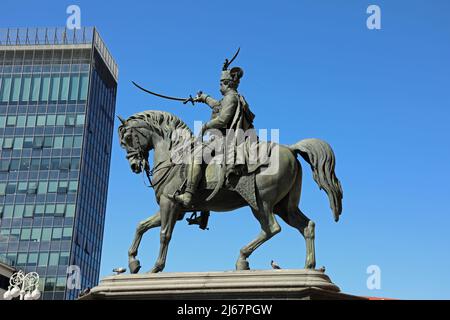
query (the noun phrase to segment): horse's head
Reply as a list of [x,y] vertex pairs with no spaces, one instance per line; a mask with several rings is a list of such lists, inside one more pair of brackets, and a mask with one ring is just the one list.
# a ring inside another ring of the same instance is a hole
[[185,147],[190,145],[192,133],[185,123],[177,117],[167,112],[154,110],[149,110],[132,115],[132,116],[126,120],[118,117],[121,122],[119,129],[119,140],[121,145],[127,152],[127,156],[131,169],[135,173],[141,173],[144,168],[148,169],[148,161],[149,151],[157,148],[160,152],[157,161],[165,160],[168,156],[174,162],[179,161],[178,157],[184,157],[182,152]]
[[151,133],[143,120],[131,119],[125,120],[120,117],[118,117],[122,124],[119,127],[119,138],[120,144],[127,152],[126,158],[128,159],[131,169],[135,174],[141,173],[143,169],[148,163],[148,158],[149,152],[153,147]]

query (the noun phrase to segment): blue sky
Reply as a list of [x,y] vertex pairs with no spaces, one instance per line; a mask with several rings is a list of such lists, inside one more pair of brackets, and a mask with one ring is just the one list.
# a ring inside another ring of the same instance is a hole
[[[315,184],[308,165],[303,161],[304,177],[300,208],[316,222],[317,267],[326,266],[328,275],[343,291],[352,294],[401,298],[450,299],[450,275],[449,236],[450,156],[448,123],[450,118],[450,19],[450,2],[444,0],[372,1],[353,0],[267,1],[110,1],[107,5],[100,1],[3,1],[0,13],[1,27],[64,26],[67,18],[66,9],[71,3],[81,6],[82,26],[96,25],[119,66],[119,82],[116,112],[125,117],[145,109],[158,109],[173,112],[192,127],[193,120],[208,120],[211,112],[205,105],[187,106],[143,94],[132,86],[131,79],[157,91],[183,96],[202,90],[219,98],[218,83],[222,62],[240,46],[241,52],[236,62],[246,72],[239,88],[256,115],[255,127],[280,129],[280,143],[290,144],[309,137],[323,138],[333,146],[337,160],[336,172],[344,188],[343,214],[338,224],[333,221],[326,196]],[[202,231],[183,222],[177,224],[170,247],[165,271],[209,271],[232,270],[240,249],[257,235],[260,227],[248,208],[231,213],[211,215],[209,231]],[[130,172],[115,129],[102,260],[101,277],[111,274],[114,267],[127,265],[127,254],[137,223],[157,211],[154,193],[143,185],[142,178]],[[278,218],[283,231],[258,249],[249,260],[253,269],[268,269],[272,258],[284,268],[303,268],[305,249],[303,238]],[[159,246],[159,230],[154,228],[144,236],[139,253],[144,272],[150,270],[155,261]],[[382,13],[382,30],[368,30],[366,9],[371,4],[379,5]],[[369,290],[366,286],[368,265],[378,265],[381,270],[381,290]]]

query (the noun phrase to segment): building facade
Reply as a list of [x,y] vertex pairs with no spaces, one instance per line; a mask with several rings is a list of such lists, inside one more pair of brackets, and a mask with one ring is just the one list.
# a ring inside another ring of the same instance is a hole
[[27,272],[35,271],[41,276],[40,287],[43,299],[75,299],[83,288],[95,286],[98,282],[105,217],[118,74],[117,66],[95,28],[85,28],[76,30],[48,29],[12,29],[0,30],[0,256],[11,262],[12,266]]

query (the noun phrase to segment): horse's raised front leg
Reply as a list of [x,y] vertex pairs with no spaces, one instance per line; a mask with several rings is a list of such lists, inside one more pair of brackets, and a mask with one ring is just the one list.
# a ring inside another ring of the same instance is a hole
[[161,224],[160,212],[158,211],[157,213],[145,220],[140,222],[136,229],[135,237],[130,248],[128,252],[128,262],[130,273],[137,273],[141,268],[139,260],[135,258],[138,252],[138,248],[140,244],[143,234],[150,229],[155,227],[159,227]]
[[161,196],[160,203],[161,230],[160,233],[160,249],[158,257],[154,267],[150,272],[155,273],[159,272],[163,270],[165,266],[168,248],[169,242],[170,242],[175,224],[180,214],[180,209],[178,204],[172,200],[165,196]]
[[236,263],[236,270],[246,270],[250,269],[247,259],[257,248],[276,234],[280,232],[281,228],[276,220],[274,215],[272,212],[272,208],[268,205],[263,205],[264,209],[260,210],[256,210],[252,209],[253,214],[257,218],[260,223],[261,227],[261,231],[257,238],[252,241],[247,245],[240,250],[240,254],[238,259]]

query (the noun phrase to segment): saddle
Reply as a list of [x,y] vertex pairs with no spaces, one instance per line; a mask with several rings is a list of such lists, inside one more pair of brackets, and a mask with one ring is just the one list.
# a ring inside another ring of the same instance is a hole
[[[212,199],[214,190],[223,190],[233,191],[239,193],[242,197],[252,207],[256,209],[258,208],[255,189],[255,172],[250,173],[238,172],[227,174],[226,175],[225,168],[218,164],[212,163],[203,166],[202,170],[203,170],[202,178],[199,185],[199,189],[207,190],[211,190],[211,195],[207,200]],[[183,166],[180,171],[182,180],[185,180],[187,176],[187,166]]]

